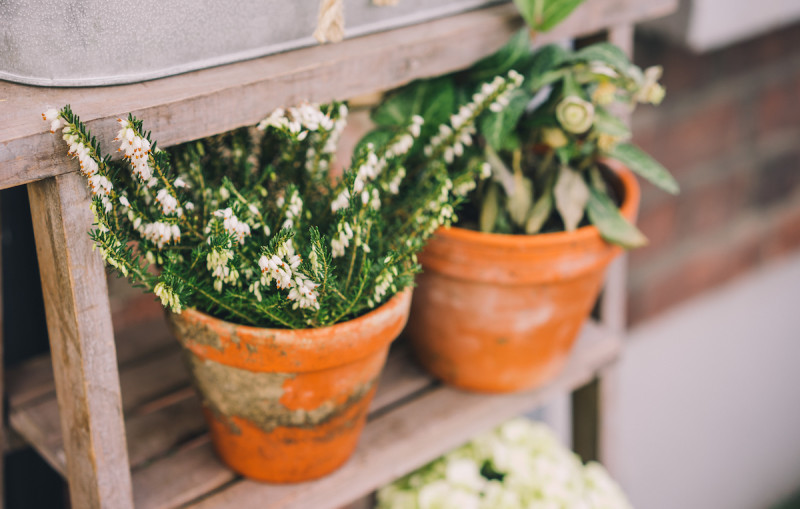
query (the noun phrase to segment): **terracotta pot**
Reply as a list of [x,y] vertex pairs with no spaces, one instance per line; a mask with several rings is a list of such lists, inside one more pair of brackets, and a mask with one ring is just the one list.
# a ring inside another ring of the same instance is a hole
[[333,471],[344,463],[354,451],[391,342],[398,336],[407,321],[412,291],[406,290],[369,314],[350,321],[323,328],[294,330],[256,328],[229,323],[194,310],[186,310],[178,315],[170,314],[171,327],[185,349],[195,384],[201,395],[214,446],[220,458],[235,471],[254,479],[273,482],[297,482],[317,478]]
[[[465,389],[483,392],[507,392],[538,387],[556,376],[563,367],[573,344],[600,291],[606,267],[623,250],[604,241],[595,227],[585,226],[575,231],[529,235],[490,234],[454,227],[437,231],[419,258],[424,272],[418,276],[408,332],[417,356],[426,369],[448,384]],[[606,164],[619,176],[618,187],[624,197],[621,212],[628,219],[634,221],[641,193],[635,177],[618,163],[611,161]]]

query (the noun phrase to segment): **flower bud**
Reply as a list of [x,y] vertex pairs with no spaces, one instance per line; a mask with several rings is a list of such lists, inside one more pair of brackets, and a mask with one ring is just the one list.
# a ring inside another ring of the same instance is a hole
[[556,108],[556,115],[559,122],[566,131],[571,133],[580,134],[586,132],[592,125],[594,118],[594,106],[590,103],[576,96],[567,96],[560,102]]
[[556,128],[542,128],[542,140],[545,144],[554,149],[560,148],[564,146],[569,142],[563,131],[559,128],[555,127]]

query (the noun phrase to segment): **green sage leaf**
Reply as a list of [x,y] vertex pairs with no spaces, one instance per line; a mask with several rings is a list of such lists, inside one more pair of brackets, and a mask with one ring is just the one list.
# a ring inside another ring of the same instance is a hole
[[425,126],[434,126],[448,122],[450,116],[455,108],[455,89],[452,77],[447,76],[431,80],[417,80],[402,88],[385,99],[372,113],[372,119],[378,126],[404,126],[409,124],[413,115],[419,115],[425,119]]
[[589,189],[583,178],[582,174],[566,166],[562,166],[559,173],[553,192],[555,199],[556,208],[561,216],[567,231],[572,231],[576,229],[583,217],[590,194]]
[[545,192],[534,204],[527,219],[525,226],[525,230],[527,234],[534,234],[539,232],[551,214],[553,209],[553,199],[551,191],[548,188]]
[[601,106],[596,106],[595,109],[594,128],[599,132],[611,135],[618,138],[622,138],[626,139],[630,137],[631,133],[627,125],[620,119],[614,115],[605,108]]
[[587,211],[589,219],[598,229],[602,237],[607,241],[625,248],[629,249],[643,246],[647,244],[647,239],[639,230],[624,217],[611,199],[602,191],[592,188],[587,205]]
[[622,143],[616,145],[607,155],[619,161],[641,176],[660,188],[672,194],[677,194],[679,191],[679,185],[672,175],[659,163],[643,151],[634,145],[629,143]]
[[519,139],[516,135],[517,124],[531,98],[529,94],[521,89],[517,89],[512,94],[508,105],[498,112],[488,112],[480,117],[478,124],[478,130],[490,146],[496,150],[513,150],[519,146]]

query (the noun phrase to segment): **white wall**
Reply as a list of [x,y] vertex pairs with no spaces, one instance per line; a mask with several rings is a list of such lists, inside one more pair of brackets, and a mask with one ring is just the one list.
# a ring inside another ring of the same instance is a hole
[[741,279],[726,287],[692,301],[631,332],[621,364],[616,439],[614,475],[622,483],[636,509],[754,509],[770,507],[800,487],[800,256],[796,256]]

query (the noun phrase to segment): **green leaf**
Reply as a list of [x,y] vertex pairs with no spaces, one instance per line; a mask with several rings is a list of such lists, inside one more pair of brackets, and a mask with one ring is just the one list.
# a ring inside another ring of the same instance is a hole
[[373,144],[376,150],[382,147],[391,140],[394,135],[394,131],[388,128],[380,127],[369,132],[360,139],[356,145],[353,152],[354,155],[358,155],[363,148],[369,143]]
[[617,137],[627,139],[631,133],[629,129],[625,123],[602,106],[595,106],[595,112],[594,127],[597,131]]
[[526,74],[528,90],[535,91],[544,86],[562,78],[566,71],[556,71],[556,68],[567,59],[567,51],[559,45],[554,44],[550,44],[539,49],[534,53],[528,70]]
[[552,194],[548,189],[534,204],[529,215],[525,227],[526,234],[534,234],[539,232],[552,213],[553,205],[553,199]]
[[513,0],[522,16],[530,27],[534,30],[544,32],[553,28],[570,14],[584,0]]
[[436,126],[448,121],[455,108],[455,93],[453,80],[449,75],[441,78],[430,80],[417,80],[402,88],[384,100],[372,113],[372,119],[378,126],[404,126],[410,123],[412,116],[419,115],[425,119],[425,125]]
[[535,30],[546,32],[553,28],[571,14],[571,12],[583,2],[583,0],[545,0],[543,12],[542,21],[538,26],[532,26]]
[[478,130],[492,148],[498,151],[503,150],[514,150],[519,144],[519,140],[515,135],[517,125],[527,106],[530,101],[531,97],[527,92],[518,89],[513,92],[508,106],[497,112],[488,112],[480,117],[478,123]]
[[572,61],[597,62],[601,62],[610,66],[620,72],[627,75],[632,65],[628,57],[620,48],[613,44],[608,42],[601,42],[586,47],[574,53],[571,58]]
[[514,34],[506,45],[493,54],[478,61],[467,72],[468,78],[473,81],[484,81],[506,73],[511,69],[518,69],[523,61],[530,55],[530,36],[528,30],[523,28]]
[[602,237],[609,242],[629,249],[643,246],[647,244],[647,238],[620,213],[617,207],[607,195],[601,191],[591,188],[590,195],[587,205],[587,211],[589,219],[598,229]]
[[560,170],[553,192],[555,199],[556,208],[562,218],[567,231],[572,231],[576,229],[583,217],[586,206],[589,199],[589,189],[580,173],[564,165]]
[[482,200],[479,222],[479,227],[482,232],[492,232],[498,217],[498,213],[500,208],[499,200],[500,200],[499,186],[493,183],[489,183],[487,191]]
[[679,191],[679,186],[676,180],[672,176],[663,166],[637,147],[629,143],[622,143],[615,146],[607,155],[612,158],[618,160],[630,169],[660,188],[672,194],[677,194]]
[[518,225],[524,225],[532,205],[533,199],[533,182],[521,174],[515,174],[514,183],[514,192],[508,198],[506,205],[506,209],[513,222]]

